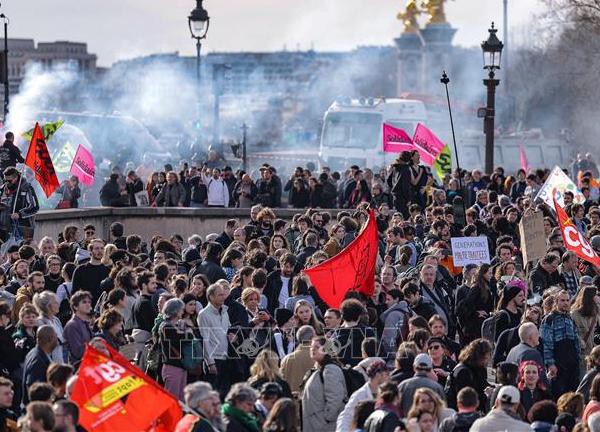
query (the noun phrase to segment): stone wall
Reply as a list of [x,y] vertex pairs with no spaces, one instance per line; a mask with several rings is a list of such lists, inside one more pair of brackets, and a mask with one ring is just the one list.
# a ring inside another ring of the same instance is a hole
[[[149,239],[156,234],[167,236],[177,233],[186,238],[193,234],[199,234],[203,237],[211,233],[222,233],[225,220],[232,218],[238,219],[242,225],[249,221],[250,209],[224,208],[206,208],[202,209],[184,208],[151,208],[145,207],[119,208],[100,207],[96,208],[40,211],[36,218],[36,226],[34,240],[37,241],[47,235],[55,240],[66,224],[73,224],[82,228],[87,223],[95,225],[97,231],[104,238],[108,238],[110,224],[117,221],[124,224],[126,235],[134,233],[139,235],[144,239]],[[286,220],[291,220],[292,216],[303,210],[293,209],[274,209],[277,217]],[[337,214],[337,210],[328,210],[333,214]]]

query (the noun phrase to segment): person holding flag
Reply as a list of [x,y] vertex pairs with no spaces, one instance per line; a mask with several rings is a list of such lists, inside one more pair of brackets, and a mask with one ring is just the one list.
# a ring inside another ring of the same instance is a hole
[[3,176],[5,181],[0,187],[0,239],[6,241],[15,231],[19,231],[25,240],[32,240],[34,232],[34,218],[39,210],[39,203],[35,192],[31,184],[24,179],[19,171],[14,167],[8,167],[3,172]]

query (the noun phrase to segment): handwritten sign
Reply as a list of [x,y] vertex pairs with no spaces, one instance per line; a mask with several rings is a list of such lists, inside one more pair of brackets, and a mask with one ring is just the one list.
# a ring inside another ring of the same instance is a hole
[[542,257],[546,254],[546,238],[544,230],[543,215],[542,211],[536,212],[526,212],[523,216],[519,224],[519,230],[524,263],[536,260]]
[[451,238],[451,243],[454,265],[458,267],[464,266],[468,264],[475,264],[490,263],[490,258],[487,237],[482,236],[478,237],[459,237]]

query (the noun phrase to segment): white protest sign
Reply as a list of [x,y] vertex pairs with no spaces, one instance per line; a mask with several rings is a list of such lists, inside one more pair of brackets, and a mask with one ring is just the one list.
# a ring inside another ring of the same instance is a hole
[[557,166],[555,166],[542,187],[539,191],[534,200],[540,199],[544,202],[552,209],[554,208],[553,199],[553,191],[557,190],[557,200],[560,205],[564,207],[564,200],[563,196],[564,192],[569,191],[573,193],[574,197],[573,202],[581,204],[585,201],[585,197],[570,178]]
[[146,190],[142,190],[142,191],[135,193],[135,197],[136,203],[138,207],[145,207],[149,206],[149,198],[148,193]]
[[478,237],[457,237],[451,238],[451,244],[454,266],[461,267],[470,264],[475,264],[490,263],[490,258],[487,237],[480,236]]

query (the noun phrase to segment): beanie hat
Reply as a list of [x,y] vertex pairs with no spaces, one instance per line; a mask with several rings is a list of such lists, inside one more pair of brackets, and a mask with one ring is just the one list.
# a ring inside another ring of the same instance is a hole
[[507,284],[504,289],[503,292],[504,298],[506,302],[508,302],[517,296],[522,290],[519,286],[511,285]]
[[275,310],[274,317],[277,324],[280,327],[284,325],[287,322],[293,317],[293,314],[291,310],[284,308],[279,308]]

